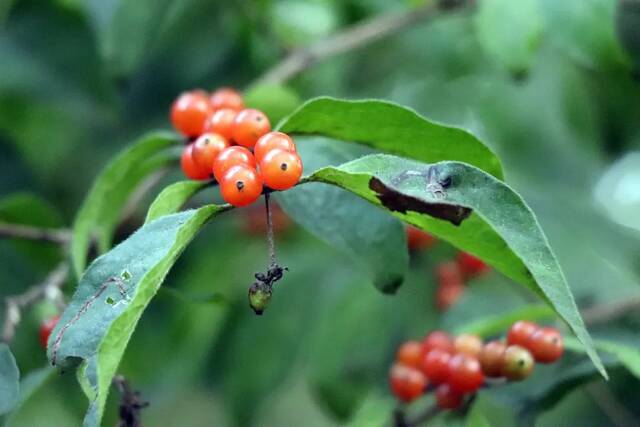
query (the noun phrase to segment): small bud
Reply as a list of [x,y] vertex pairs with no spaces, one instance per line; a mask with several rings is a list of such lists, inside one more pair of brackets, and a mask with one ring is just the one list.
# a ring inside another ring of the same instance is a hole
[[250,288],[248,294],[250,306],[254,311],[257,315],[261,315],[266,308],[271,298],[272,294],[272,289],[261,282],[254,282]]

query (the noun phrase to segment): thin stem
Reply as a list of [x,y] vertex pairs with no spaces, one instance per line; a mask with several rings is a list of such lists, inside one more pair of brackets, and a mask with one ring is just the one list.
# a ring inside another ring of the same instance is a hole
[[324,39],[318,41],[306,47],[295,50],[257,79],[255,84],[272,83],[282,83],[296,76],[314,65],[331,57],[357,49],[389,36],[396,34],[435,15],[438,11],[459,8],[473,2],[469,0],[456,0],[436,1],[425,1],[424,5],[397,14],[377,16],[362,22]]
[[68,276],[69,270],[68,266],[66,262],[62,262],[40,283],[28,288],[23,294],[5,297],[5,318],[2,331],[2,341],[8,343],[12,342],[17,327],[21,320],[21,314],[23,310],[39,301],[46,299],[50,299],[57,304],[59,309],[64,309],[64,303],[60,289],[64,284]]
[[269,251],[269,268],[274,268],[277,264],[276,259],[273,226],[271,209],[270,208],[270,194],[266,193],[264,196],[265,202],[266,215],[267,227],[267,239]]
[[0,223],[0,238],[13,238],[38,241],[53,243],[61,245],[66,245],[71,239],[71,232],[66,229],[58,229],[42,228],[19,224]]

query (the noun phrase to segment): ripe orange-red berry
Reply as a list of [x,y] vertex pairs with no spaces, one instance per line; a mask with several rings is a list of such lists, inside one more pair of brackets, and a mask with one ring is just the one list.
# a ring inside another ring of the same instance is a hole
[[514,323],[509,329],[507,333],[507,345],[518,345],[523,347],[528,348],[528,344],[529,340],[533,333],[539,329],[539,325],[529,321],[521,320]]
[[507,347],[504,353],[503,358],[502,375],[508,379],[514,381],[519,381],[528,377],[531,373],[534,367],[534,361],[533,357],[529,351],[523,347],[516,345],[512,345]]
[[446,409],[451,410],[456,409],[462,405],[463,399],[463,395],[455,390],[448,384],[445,383],[438,386],[435,391],[435,395],[437,406],[442,409]]
[[434,348],[427,353],[423,358],[421,370],[427,377],[430,383],[437,384],[443,383],[447,380],[449,369],[448,363],[451,357],[451,353],[439,348]]
[[543,327],[534,332],[529,338],[527,349],[528,347],[535,360],[541,363],[552,363],[559,359],[562,355],[564,350],[563,339],[559,331],[554,328],[547,327]]
[[193,143],[184,147],[183,152],[181,156],[181,167],[184,174],[187,178],[194,180],[206,180],[210,178],[211,173],[211,169],[202,167],[195,163],[193,156]]
[[302,174],[303,168],[302,162],[300,158],[295,152],[291,152],[280,149],[273,149],[265,155],[259,164],[265,185],[275,190],[285,190],[290,188],[297,184]]
[[53,330],[56,326],[60,319],[60,316],[56,316],[46,320],[40,325],[39,334],[39,340],[42,347],[46,349],[47,348],[48,340]]
[[220,188],[223,199],[232,205],[238,207],[246,206],[254,202],[260,197],[263,188],[262,184],[262,180],[259,174],[255,169],[245,165],[239,165],[231,168],[225,173],[220,182]]
[[214,163],[219,154],[226,148],[230,146],[229,142],[223,137],[214,133],[205,133],[198,138],[193,144],[192,153],[193,160],[199,168],[205,169],[212,173]]
[[396,361],[402,365],[409,366],[415,368],[420,368],[421,366],[423,356],[422,347],[421,343],[417,341],[407,341],[400,346],[397,352],[396,357]]
[[276,148],[291,152],[296,152],[296,147],[291,137],[286,134],[281,132],[274,131],[266,134],[259,138],[253,149],[257,162],[259,162],[271,151]]
[[479,336],[470,334],[462,334],[455,338],[454,343],[454,348],[457,353],[464,353],[476,357],[478,357],[481,351],[482,351],[483,343]]
[[489,271],[490,268],[480,259],[468,253],[462,251],[457,254],[457,261],[460,268],[463,273],[466,277],[474,277],[482,274]]
[[427,385],[427,380],[425,377],[419,370],[399,364],[394,364],[390,370],[389,379],[390,387],[395,396],[400,400],[404,402],[410,402],[421,396]]
[[206,132],[211,132],[219,134],[228,140],[231,140],[233,135],[233,124],[238,112],[232,109],[224,108],[216,111],[208,117],[205,123],[204,130]]
[[253,148],[259,138],[267,133],[272,129],[269,121],[265,114],[258,110],[252,109],[245,109],[240,111],[234,120],[232,136],[232,139],[238,144],[248,148]]
[[432,350],[437,348],[451,353],[454,351],[453,341],[450,335],[445,332],[436,330],[428,334],[424,339],[422,343],[423,349],[424,354],[428,354]]
[[416,251],[426,249],[434,245],[437,241],[435,237],[428,233],[423,231],[416,227],[412,226],[407,226],[406,228],[407,244],[410,251]]
[[256,168],[256,163],[253,154],[246,148],[238,146],[230,146],[232,147],[225,148],[218,156],[214,162],[213,167],[213,173],[216,179],[220,182],[225,173],[232,167],[240,165],[244,165],[254,169]]
[[443,311],[447,309],[452,305],[458,301],[464,292],[464,279],[461,271],[458,265],[454,262],[440,263],[436,268],[436,278],[438,287],[436,293],[436,306],[439,311]]
[[212,93],[210,97],[210,103],[214,110],[225,109],[231,109],[237,111],[244,109],[244,103],[243,98],[241,94],[235,90],[231,88],[220,88]]
[[479,359],[484,375],[488,377],[497,377],[501,376],[504,363],[504,354],[507,347],[503,342],[495,340],[496,341],[491,341],[484,345],[480,354]]
[[464,354],[454,354],[449,361],[449,371],[447,381],[454,389],[460,393],[471,393],[476,391],[484,382],[484,376],[479,362],[475,357]]
[[184,92],[178,97],[172,106],[171,113],[171,121],[175,129],[188,137],[195,137],[201,135],[204,131],[204,124],[208,117],[213,111],[208,98],[205,94],[199,91]]

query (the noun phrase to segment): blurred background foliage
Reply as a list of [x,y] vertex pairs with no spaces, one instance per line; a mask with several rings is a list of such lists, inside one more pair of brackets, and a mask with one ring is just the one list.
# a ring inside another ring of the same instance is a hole
[[[470,129],[495,150],[505,165],[507,181],[530,203],[546,231],[581,309],[640,295],[640,3],[635,0],[478,0],[475,9],[442,14],[369,46],[319,63],[281,87],[252,86],[254,79],[292,50],[376,15],[407,11],[424,3],[417,0],[236,0],[0,0],[0,220],[51,227],[69,226],[91,182],[108,159],[141,134],[155,128],[169,128],[167,111],[178,92],[195,87],[210,89],[225,85],[248,89],[247,96],[277,119],[289,113],[301,100],[320,95],[354,98],[382,97],[407,105],[431,118]],[[264,268],[266,248],[261,233],[246,232],[246,214],[238,212],[215,219],[183,255],[139,325],[120,369],[152,404],[144,413],[146,426],[281,426],[286,425],[329,426],[343,423],[368,411],[367,396],[386,394],[386,372],[399,342],[442,325],[450,328],[531,301],[507,280],[494,273],[472,283],[460,302],[442,316],[434,309],[434,265],[455,255],[444,243],[413,257],[405,285],[392,297],[378,293],[358,266],[296,226],[277,236],[280,260],[291,268],[265,317],[255,317],[245,302],[250,272]],[[558,378],[557,367],[543,367],[519,389],[483,393],[466,422],[446,415],[433,421],[474,425],[474,419],[489,419],[492,425],[513,425],[522,407],[543,426],[571,425],[619,425],[640,415],[633,398],[640,388],[638,379],[612,362],[612,380],[605,384],[592,369],[571,360],[572,376],[590,378],[587,389]],[[87,403],[70,373],[50,376],[45,386],[11,420],[12,426],[78,426]],[[16,293],[43,278],[63,255],[57,247],[4,240],[0,241],[0,296]],[[28,314],[12,346],[23,375],[46,365],[45,354],[37,344],[37,324],[55,309],[44,303]],[[591,328],[593,335],[640,345],[638,317],[628,317]],[[118,233],[121,239],[142,223],[146,208],[163,183],[159,184]],[[117,394],[113,392],[104,425],[115,424]],[[162,183],[180,179],[176,171]]]

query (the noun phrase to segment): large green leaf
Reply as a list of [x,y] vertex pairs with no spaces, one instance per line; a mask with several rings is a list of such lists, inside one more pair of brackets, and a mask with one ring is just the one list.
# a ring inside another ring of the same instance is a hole
[[49,340],[48,355],[53,364],[64,367],[82,359],[82,365],[78,372],[80,382],[91,401],[83,426],[95,426],[99,425],[110,384],[129,340],[142,313],[154,295],[177,258],[206,221],[228,208],[214,205],[208,205],[201,208],[162,217],[145,225],[126,240],[93,262],[84,274],[72,299]]
[[52,377],[56,370],[47,365],[46,367],[34,370],[25,375],[20,382],[20,392],[19,399],[12,411],[6,418],[4,425],[4,427],[9,427],[13,425],[13,421],[22,407],[47,383]]
[[0,343],[0,415],[10,412],[17,404],[19,400],[19,380],[20,374],[15,359],[8,346],[4,343]]
[[162,216],[177,212],[192,196],[205,187],[209,183],[194,181],[181,181],[165,187],[152,203],[148,210],[145,222],[146,224]]
[[95,238],[100,252],[105,252],[111,244],[112,234],[122,208],[132,192],[143,179],[172,160],[172,157],[162,153],[165,149],[178,142],[177,135],[169,133],[154,133],[141,138],[132,146],[126,149],[107,165],[97,178],[76,216],[73,228],[73,237],[71,247],[71,257],[75,273],[79,278],[85,268],[87,255],[92,239]]
[[[406,241],[402,226],[398,220],[381,211],[376,209],[358,197],[333,186],[321,183],[312,183],[277,194],[277,200],[290,217],[317,237],[343,252],[362,266],[369,274],[377,288],[385,292],[394,292],[402,282],[408,266],[408,253],[406,249]],[[339,141],[335,141],[324,138],[306,138],[297,139],[297,148],[308,170],[316,170],[325,166],[342,164],[363,154],[363,147],[359,147]]]
[[348,101],[325,97],[309,100],[277,126],[280,131],[297,134],[318,134],[346,141],[358,142],[379,150],[429,163],[447,160],[465,162],[475,166],[499,178],[503,176],[502,168],[499,160],[491,150],[472,134],[460,128],[444,125],[428,120],[412,110],[390,102],[374,100]]
[[390,210],[394,215],[451,243],[455,246],[480,257],[505,275],[526,286],[548,303],[571,328],[585,347],[590,358],[605,377],[606,373],[596,352],[560,267],[534,214],[520,196],[503,182],[472,166],[457,162],[443,162],[430,165],[386,155],[370,155],[337,167],[329,167],[318,170],[305,180],[333,184],[350,191],[377,205]]

